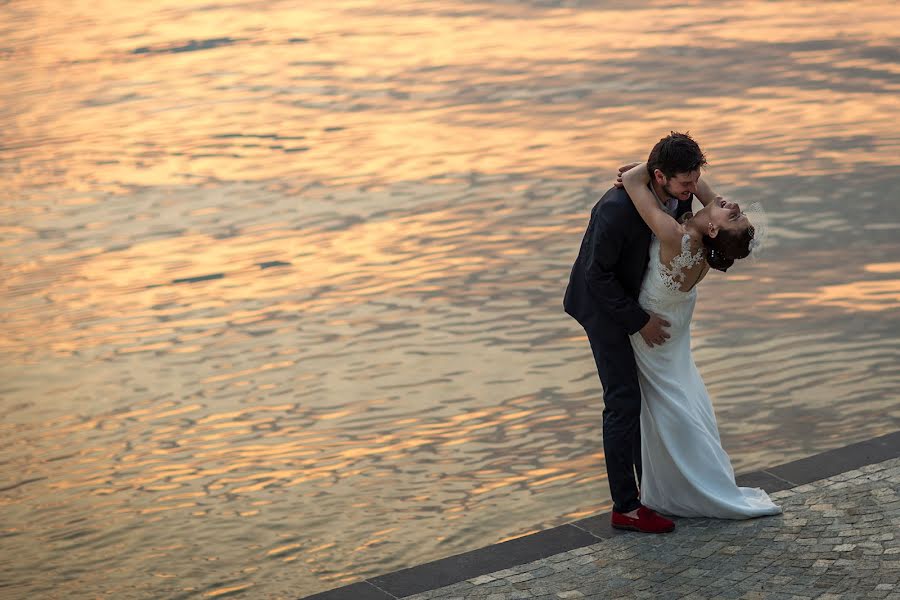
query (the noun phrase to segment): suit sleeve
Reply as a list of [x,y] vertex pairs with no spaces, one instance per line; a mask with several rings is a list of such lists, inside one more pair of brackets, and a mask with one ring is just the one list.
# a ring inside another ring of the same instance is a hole
[[629,334],[636,333],[646,324],[650,317],[640,306],[636,300],[629,296],[616,276],[614,270],[624,246],[626,235],[626,226],[630,218],[619,204],[612,202],[604,202],[599,205],[596,212],[589,242],[585,274],[587,286],[593,298],[605,312],[615,316]]

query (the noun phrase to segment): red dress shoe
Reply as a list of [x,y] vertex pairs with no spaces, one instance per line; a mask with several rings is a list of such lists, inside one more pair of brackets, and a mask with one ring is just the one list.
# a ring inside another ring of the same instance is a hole
[[642,506],[637,509],[637,518],[628,517],[624,514],[612,510],[611,520],[611,524],[613,528],[637,531],[647,533],[665,533],[673,531],[676,528],[674,522],[663,517],[647,507]]

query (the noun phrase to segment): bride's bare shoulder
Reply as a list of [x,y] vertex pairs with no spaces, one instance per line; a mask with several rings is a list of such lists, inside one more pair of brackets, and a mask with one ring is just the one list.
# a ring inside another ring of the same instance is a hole
[[673,220],[673,225],[668,227],[657,236],[659,240],[661,248],[665,251],[670,251],[673,256],[678,254],[691,245],[690,238],[682,225],[678,224]]

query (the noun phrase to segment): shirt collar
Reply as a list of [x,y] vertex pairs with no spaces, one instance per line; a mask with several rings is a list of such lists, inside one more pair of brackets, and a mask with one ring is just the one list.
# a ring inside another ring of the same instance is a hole
[[678,204],[678,200],[674,198],[667,195],[665,201],[661,200],[657,194],[652,184],[650,184],[649,187],[654,196],[662,207],[670,216],[674,216],[677,212]]

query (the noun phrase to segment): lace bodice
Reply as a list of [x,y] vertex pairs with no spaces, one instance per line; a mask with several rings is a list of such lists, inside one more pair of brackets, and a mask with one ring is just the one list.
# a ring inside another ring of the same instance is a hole
[[685,271],[699,264],[703,259],[703,252],[701,247],[696,253],[692,254],[690,250],[690,238],[688,234],[684,234],[681,241],[681,253],[671,260],[671,268],[662,264],[660,256],[660,245],[657,239],[655,254],[663,282],[670,291],[679,292],[685,280]]
[[663,265],[660,256],[660,242],[654,235],[650,247],[650,257],[641,292],[642,304],[652,304],[667,303],[682,298],[687,295],[695,293],[695,287],[685,293],[680,289],[685,280],[685,272],[700,263],[703,259],[703,252],[702,247],[692,254],[690,247],[690,237],[685,233],[682,238],[680,254],[673,258],[670,266]]

